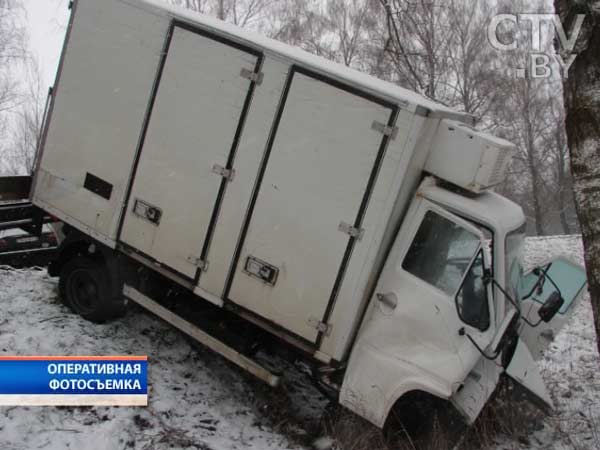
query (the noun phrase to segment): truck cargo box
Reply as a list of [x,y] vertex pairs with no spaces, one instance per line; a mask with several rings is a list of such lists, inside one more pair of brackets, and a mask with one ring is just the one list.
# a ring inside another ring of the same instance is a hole
[[199,15],[144,0],[76,1],[34,182],[33,203],[108,246],[126,252],[213,303],[235,305],[242,314],[297,341],[326,359],[344,357],[378,269],[407,200],[405,186],[416,186],[429,148],[426,143],[442,118],[467,118],[413,93],[264,38],[240,33],[239,29]]

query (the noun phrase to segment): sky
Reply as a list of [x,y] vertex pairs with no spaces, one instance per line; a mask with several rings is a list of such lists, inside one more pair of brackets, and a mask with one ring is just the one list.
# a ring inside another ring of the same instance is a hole
[[68,22],[69,15],[68,4],[69,0],[23,0],[23,3],[26,8],[29,39],[29,49],[38,59],[44,82],[47,87],[53,85]]

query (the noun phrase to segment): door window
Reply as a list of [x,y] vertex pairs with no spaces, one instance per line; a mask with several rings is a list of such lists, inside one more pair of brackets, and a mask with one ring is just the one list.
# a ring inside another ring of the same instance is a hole
[[490,324],[490,315],[486,284],[484,283],[483,278],[485,271],[485,266],[483,254],[483,250],[480,250],[476,258],[464,278],[463,283],[456,297],[456,303],[459,316],[463,322],[482,331],[488,330]]
[[452,296],[456,293],[471,262],[480,246],[480,237],[454,222],[432,211],[428,211],[425,215],[423,220],[402,265],[403,269],[422,280]]

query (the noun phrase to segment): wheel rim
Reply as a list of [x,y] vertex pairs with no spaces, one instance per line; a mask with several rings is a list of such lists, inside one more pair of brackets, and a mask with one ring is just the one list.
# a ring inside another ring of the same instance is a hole
[[86,270],[80,269],[73,272],[69,278],[68,282],[67,291],[72,305],[76,310],[82,314],[93,312],[98,303],[99,297],[99,289],[96,281],[91,274]]

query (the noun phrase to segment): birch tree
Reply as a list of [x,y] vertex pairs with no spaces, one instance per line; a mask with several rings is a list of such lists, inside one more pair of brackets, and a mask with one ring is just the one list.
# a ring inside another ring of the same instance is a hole
[[598,347],[600,351],[600,0],[555,0],[556,10],[567,30],[572,28],[579,14],[585,14],[583,27],[575,48],[577,55],[564,84],[564,96],[566,111],[566,128],[570,152],[576,205],[580,223],[585,251],[585,259],[595,325],[598,338]]

